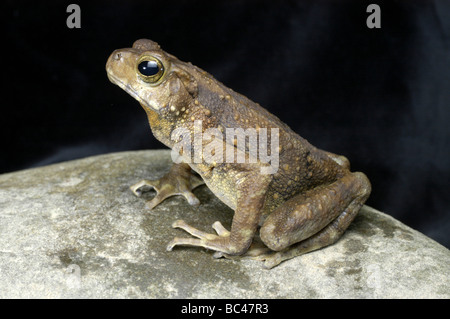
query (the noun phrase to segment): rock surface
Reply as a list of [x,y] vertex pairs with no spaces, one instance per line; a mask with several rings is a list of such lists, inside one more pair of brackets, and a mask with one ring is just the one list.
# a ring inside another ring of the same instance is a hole
[[141,198],[135,197],[128,187],[143,178],[152,179],[162,176],[170,167],[170,153],[166,151],[139,151],[118,153],[92,157],[39,168],[0,175],[0,298],[450,298],[450,251],[432,240],[389,216],[368,207],[364,208],[341,240],[333,246],[287,261],[271,270],[262,269],[262,262],[247,259],[237,260],[213,259],[211,251],[196,248],[178,247],[171,252],[165,252],[166,245],[174,236],[185,235],[183,231],[171,228],[172,221],[181,219],[210,233],[213,221],[219,220],[229,227],[233,212],[223,204],[203,185],[194,191],[202,203],[199,208],[190,207],[182,197],[172,197],[149,212],[145,207],[145,201],[154,195],[149,192]]

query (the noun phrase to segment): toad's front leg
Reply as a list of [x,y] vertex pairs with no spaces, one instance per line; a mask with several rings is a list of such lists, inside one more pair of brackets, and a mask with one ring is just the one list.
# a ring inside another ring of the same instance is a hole
[[169,172],[159,179],[157,180],[142,180],[136,184],[132,185],[130,188],[136,196],[140,196],[146,189],[154,188],[157,193],[153,199],[147,202],[148,208],[152,209],[170,196],[180,195],[184,196],[190,205],[198,205],[201,203],[198,199],[192,192],[193,189],[204,184],[203,180],[194,174],[188,164],[184,163],[179,164],[173,164]]
[[230,255],[240,255],[245,253],[248,249],[256,232],[264,203],[267,187],[270,181],[269,175],[262,175],[258,173],[250,172],[237,183],[237,207],[233,219],[231,227],[231,231],[227,231],[219,222],[214,223],[213,227],[216,231],[218,235],[203,232],[187,224],[183,221],[176,221],[173,225],[174,228],[179,228],[184,230],[197,238],[174,238],[168,245],[167,250],[172,250],[174,246],[180,245],[189,246],[198,246],[213,250]]

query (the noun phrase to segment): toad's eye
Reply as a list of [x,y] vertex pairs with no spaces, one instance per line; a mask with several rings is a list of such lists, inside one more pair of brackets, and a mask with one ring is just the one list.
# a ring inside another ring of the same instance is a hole
[[143,81],[150,83],[155,83],[161,78],[164,73],[164,68],[161,62],[157,59],[153,57],[149,56],[143,56],[139,61],[137,65],[137,70],[140,77]]

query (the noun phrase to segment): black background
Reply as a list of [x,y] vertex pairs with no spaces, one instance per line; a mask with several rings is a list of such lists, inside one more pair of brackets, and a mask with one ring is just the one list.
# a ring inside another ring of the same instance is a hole
[[[104,67],[108,56],[114,49],[131,46],[135,39],[148,38],[158,42],[167,51],[206,70],[230,87],[264,106],[316,146],[349,157],[353,169],[365,172],[372,182],[373,192],[367,204],[386,212],[450,248],[450,127],[450,1],[393,1],[316,1],[75,1],[1,1],[3,41],[1,52],[2,102],[0,118],[1,142],[0,173],[48,164],[97,154],[127,150],[164,148],[151,134],[145,114],[137,102],[107,79]],[[381,7],[381,29],[370,29],[366,27],[367,7],[372,2]],[[81,6],[81,29],[68,29],[66,7],[73,2]]]

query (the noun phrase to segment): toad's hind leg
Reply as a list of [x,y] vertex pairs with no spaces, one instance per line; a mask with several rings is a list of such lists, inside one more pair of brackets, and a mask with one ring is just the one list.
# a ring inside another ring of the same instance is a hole
[[271,268],[286,260],[321,248],[335,243],[342,235],[351,223],[370,194],[371,186],[366,176],[362,173],[350,173],[335,182],[319,189],[315,189],[295,197],[269,215],[260,231],[262,242],[275,252],[262,255],[258,259],[265,260],[265,268]]

